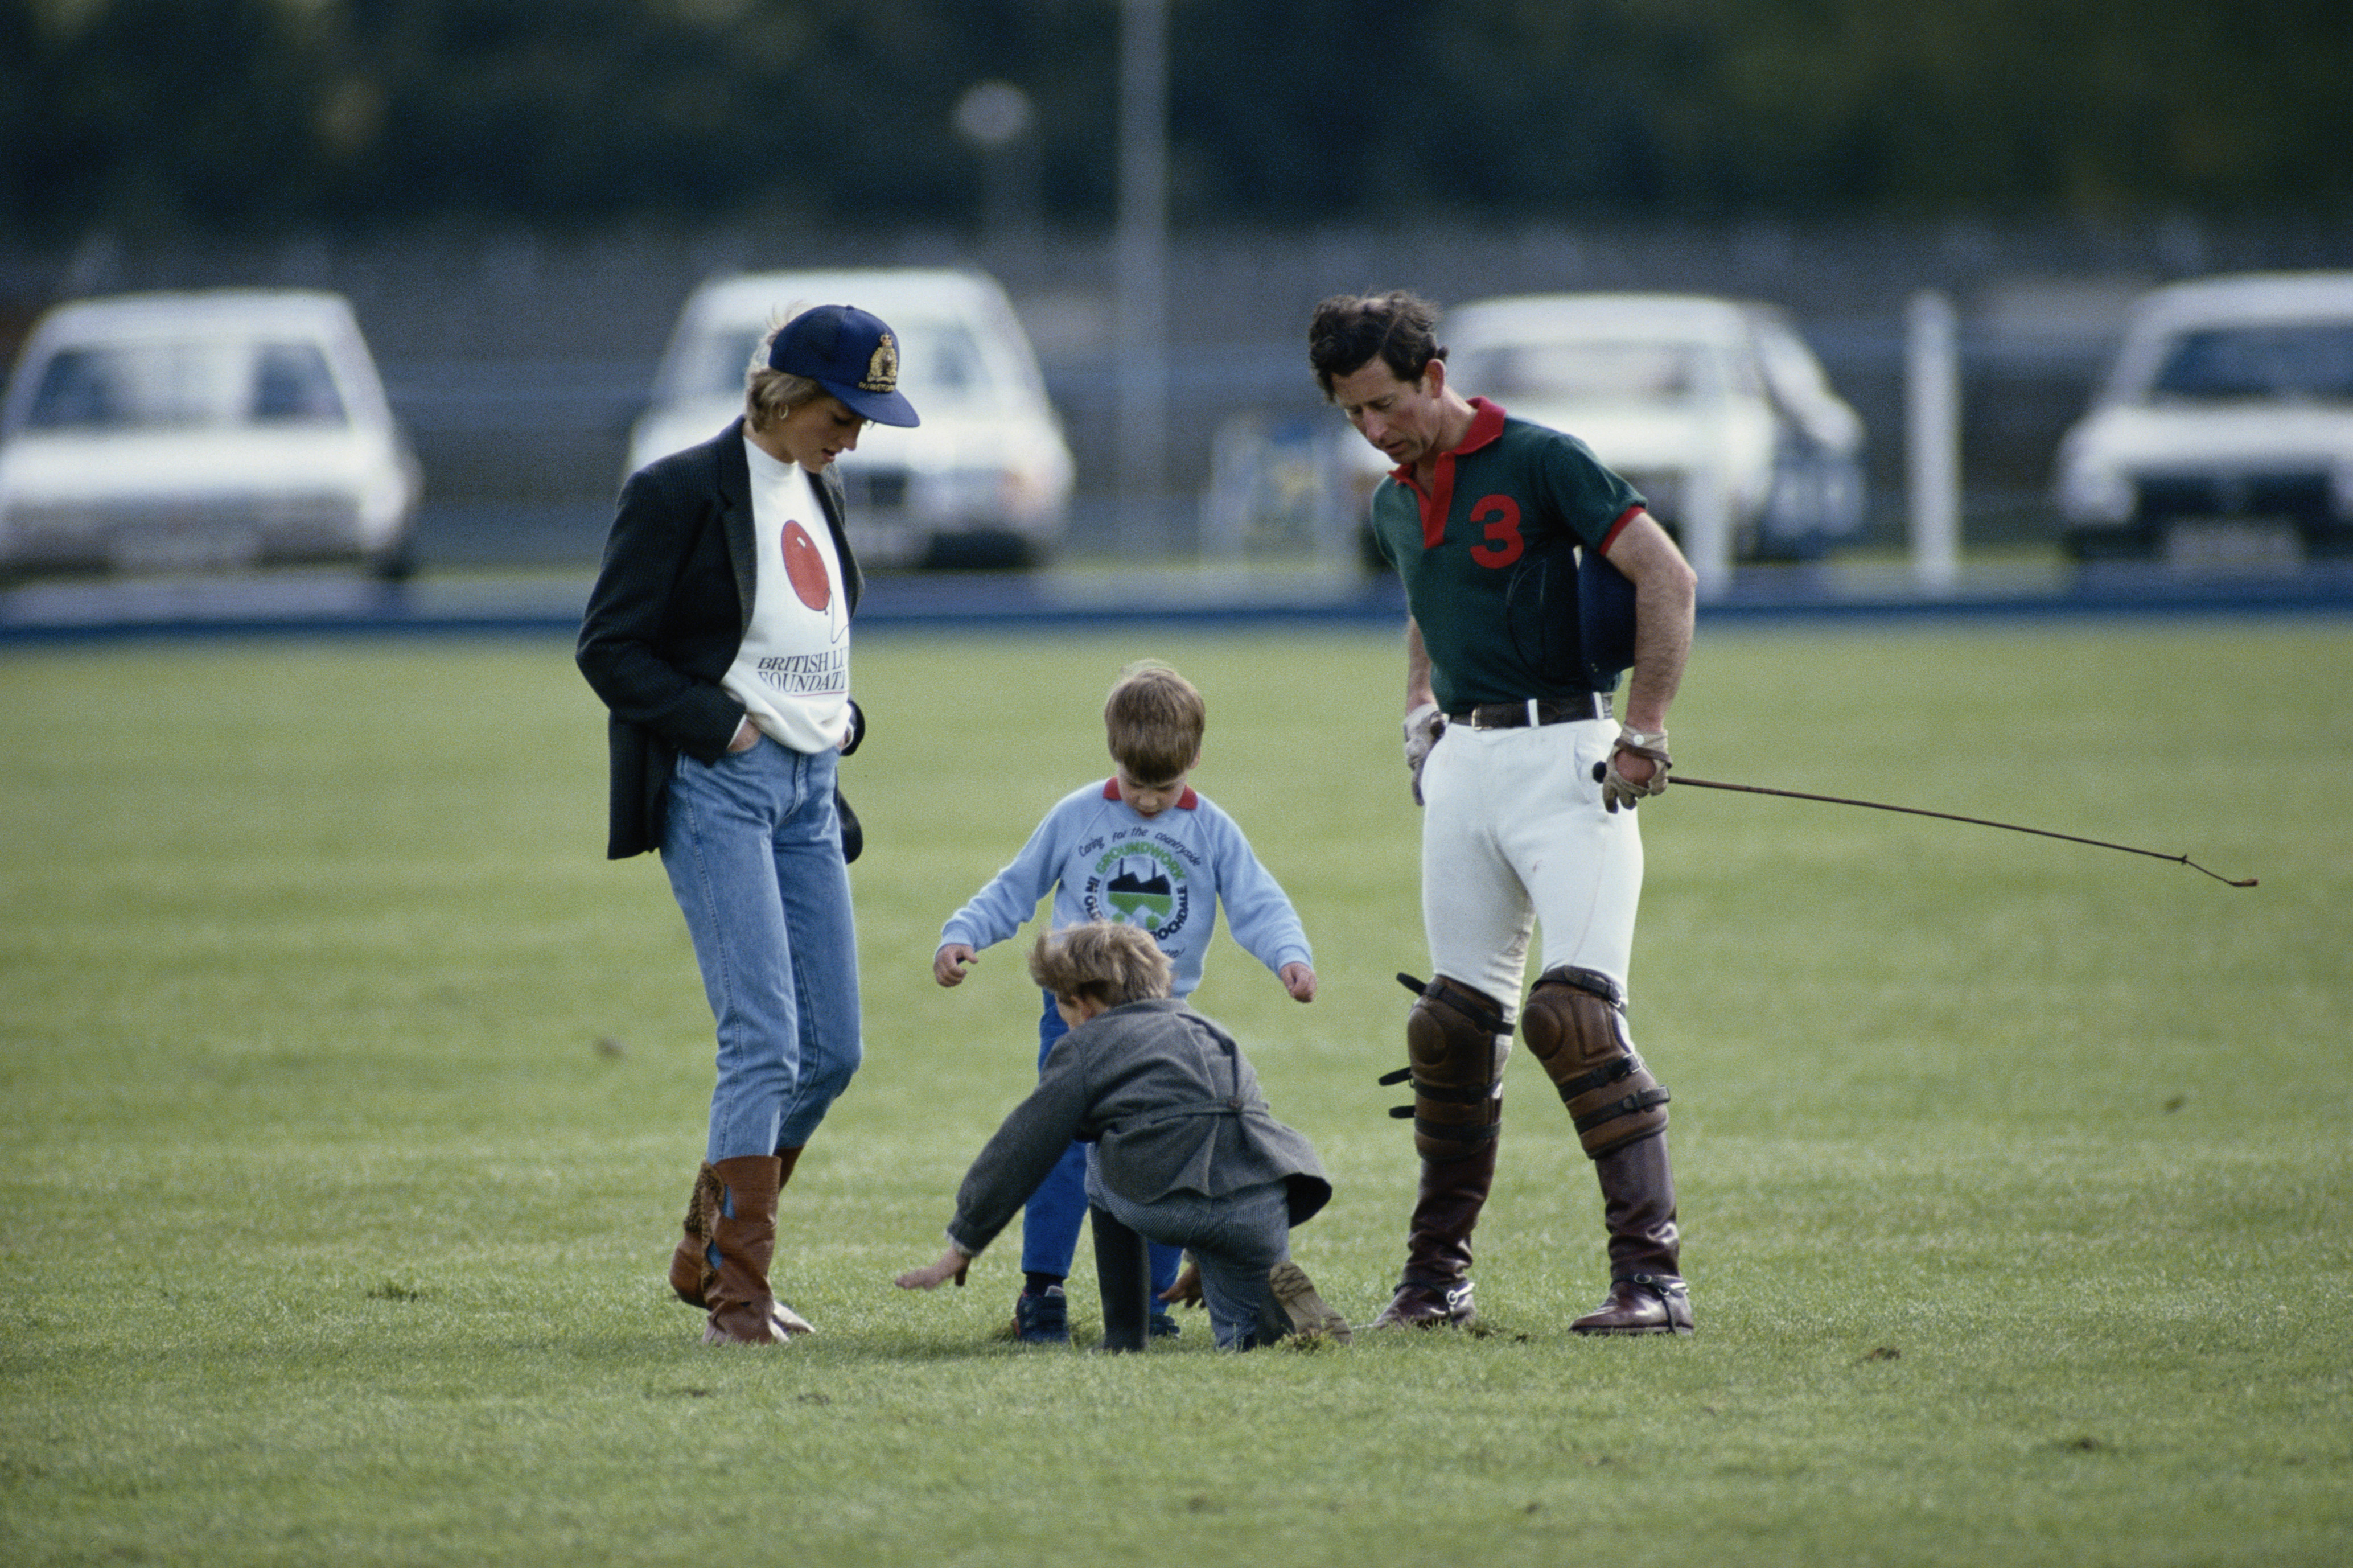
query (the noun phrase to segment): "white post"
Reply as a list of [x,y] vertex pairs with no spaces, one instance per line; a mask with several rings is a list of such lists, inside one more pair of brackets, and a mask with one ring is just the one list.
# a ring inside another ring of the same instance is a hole
[[1915,582],[1929,594],[1949,593],[1957,582],[1960,502],[1960,395],[1956,313],[1950,300],[1940,291],[1926,289],[1913,294],[1906,310],[1907,418],[1909,485],[1909,525]]
[[1167,0],[1122,0],[1120,168],[1116,247],[1117,345],[1116,394],[1121,532],[1124,547],[1156,547],[1163,542],[1144,536],[1161,521],[1166,486],[1166,132]]
[[1702,599],[1719,596],[1729,585],[1733,573],[1734,544],[1730,497],[1724,470],[1724,447],[1729,436],[1729,393],[1727,368],[1717,353],[1704,345],[1696,349],[1700,384],[1697,388],[1702,414],[1698,460],[1689,471],[1689,493],[1684,500],[1687,558],[1698,579],[1697,591]]

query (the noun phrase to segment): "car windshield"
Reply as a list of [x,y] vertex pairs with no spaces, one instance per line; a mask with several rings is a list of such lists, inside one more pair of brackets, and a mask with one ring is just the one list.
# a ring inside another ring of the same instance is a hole
[[2353,402],[2353,322],[2330,321],[2216,328],[2184,332],[2168,345],[2150,389],[2154,396],[2197,401],[2255,399]]
[[44,367],[25,419],[27,428],[102,430],[224,427],[244,425],[343,425],[347,412],[320,345],[306,342],[252,342],[245,340],[215,339],[68,347],[58,351]]
[[[955,404],[984,400],[997,391],[975,334],[962,321],[917,320],[902,326],[894,323],[901,353],[899,388],[922,412],[927,402]],[[704,338],[676,377],[674,396],[740,396],[746,369],[765,332],[765,329],[716,331]]]
[[1672,403],[1691,398],[1703,384],[1702,349],[1693,343],[1593,340],[1492,345],[1465,351],[1452,371],[1465,391],[1508,403],[1518,397]]

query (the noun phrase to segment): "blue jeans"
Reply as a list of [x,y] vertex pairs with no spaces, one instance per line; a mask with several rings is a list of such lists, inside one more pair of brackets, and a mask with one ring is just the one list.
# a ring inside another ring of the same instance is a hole
[[[1089,1144],[1073,1142],[1024,1206],[1022,1264],[1023,1272],[1067,1277],[1071,1269],[1081,1227],[1089,1208],[1087,1179],[1091,1152]],[[1156,1298],[1173,1285],[1182,1263],[1182,1247],[1153,1243],[1148,1249],[1155,1313],[1166,1310]],[[1039,1061],[1041,1069],[1053,1047],[1068,1030],[1055,1006],[1052,995],[1045,993]]]
[[681,754],[670,783],[660,857],[687,923],[716,1026],[718,1047],[706,1160],[766,1155],[806,1143],[860,1066],[862,1054],[854,914],[833,799],[838,752],[801,753],[764,737],[754,747],[707,765]]
[[1092,1200],[1153,1243],[1190,1249],[1200,1271],[1204,1300],[1218,1346],[1235,1349],[1265,1324],[1271,1303],[1268,1275],[1274,1265],[1288,1258],[1289,1198],[1287,1183],[1271,1181],[1217,1199],[1194,1192],[1176,1192],[1148,1203],[1131,1202],[1107,1191],[1097,1172],[1089,1172],[1088,1194]]

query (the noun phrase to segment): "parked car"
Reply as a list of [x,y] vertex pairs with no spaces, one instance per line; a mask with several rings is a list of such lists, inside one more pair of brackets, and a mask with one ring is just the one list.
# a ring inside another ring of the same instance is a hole
[[2091,412],[2063,438],[2055,480],[2064,548],[2076,558],[2159,554],[2180,526],[2290,531],[2313,555],[2353,553],[2353,272],[2221,276],[2156,289],[2137,302],[2111,372]]
[[227,567],[291,562],[356,562],[388,578],[411,570],[410,529],[420,486],[419,468],[394,419],[354,316],[343,297],[317,291],[222,290],[98,298],[58,306],[35,325],[0,406],[0,572]]
[[[1571,293],[1491,299],[1457,307],[1440,324],[1451,385],[1467,395],[1488,396],[1514,416],[1574,434],[1644,495],[1654,516],[1680,531],[1700,480],[1712,467],[1724,496],[1736,559],[1809,559],[1858,537],[1865,522],[1862,421],[1834,393],[1816,356],[1779,310],[1770,306],[1709,297],[1656,294]],[[1367,471],[1377,476],[1387,465],[1379,453],[1360,441]]]
[[923,421],[913,428],[870,426],[837,464],[850,501],[849,533],[863,562],[882,566],[1017,567],[1034,565],[1049,555],[1065,531],[1075,470],[1059,418],[1049,400],[1028,338],[999,285],[983,274],[932,268],[763,273],[729,278],[703,285],[686,304],[657,375],[653,405],[633,429],[629,469],[713,436],[742,410],[745,370],[768,328],[797,309],[827,303],[853,304],[883,319],[899,337],[901,387]]

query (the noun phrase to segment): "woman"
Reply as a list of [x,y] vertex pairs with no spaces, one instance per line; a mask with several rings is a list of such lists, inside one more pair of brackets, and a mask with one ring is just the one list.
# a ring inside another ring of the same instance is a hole
[[855,932],[843,838],[856,830],[835,790],[836,762],[861,737],[864,720],[849,699],[849,626],[863,582],[843,528],[843,497],[831,466],[870,421],[908,426],[919,420],[897,387],[897,340],[881,321],[851,306],[828,305],[800,313],[770,333],[747,374],[744,415],[712,440],[648,465],[625,483],[575,653],[580,668],[610,711],[611,858],[658,849],[691,936],[718,1034],[717,1069],[707,1143],[670,1275],[679,1296],[709,1312],[705,1343],[775,1343],[813,1330],[771,1291],[777,1197],[807,1142],[856,1070],[861,1056]]

